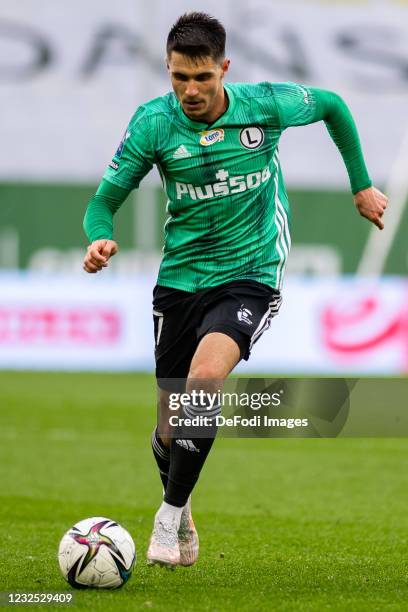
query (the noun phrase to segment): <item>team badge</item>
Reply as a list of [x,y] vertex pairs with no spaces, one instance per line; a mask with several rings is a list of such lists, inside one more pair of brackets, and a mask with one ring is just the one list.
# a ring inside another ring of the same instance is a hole
[[248,149],[257,149],[263,144],[264,140],[264,132],[261,128],[257,127],[246,127],[241,130],[239,135],[240,141],[243,146]]
[[215,130],[204,131],[199,134],[201,135],[200,144],[203,146],[209,146],[218,142],[224,141],[224,129],[213,129]]
[[253,321],[249,318],[252,316],[252,312],[247,308],[244,307],[243,303],[240,308],[237,312],[237,315],[238,321],[243,322],[249,325],[253,325]]

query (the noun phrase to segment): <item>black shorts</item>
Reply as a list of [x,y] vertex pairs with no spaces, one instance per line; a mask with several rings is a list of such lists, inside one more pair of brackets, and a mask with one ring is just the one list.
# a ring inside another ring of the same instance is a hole
[[221,332],[235,340],[240,348],[241,359],[248,360],[253,345],[270,325],[271,320],[278,312],[282,299],[279,291],[259,282],[249,280],[235,281],[193,293],[157,285],[153,292],[153,309],[155,344],[156,375],[160,387],[171,390],[165,379],[186,379],[193,356],[202,337],[211,332]]

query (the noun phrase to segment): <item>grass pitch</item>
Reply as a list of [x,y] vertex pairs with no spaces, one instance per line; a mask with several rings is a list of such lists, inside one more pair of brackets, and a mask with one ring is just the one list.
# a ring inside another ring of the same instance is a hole
[[71,590],[60,574],[56,557],[57,546],[64,532],[79,520],[96,514],[116,519],[132,533],[139,554],[132,579],[119,591],[75,591],[75,610],[240,611],[269,610],[406,610],[408,598],[407,540],[408,536],[408,444],[405,439],[327,440],[217,440],[193,496],[193,512],[202,542],[198,565],[173,572],[145,566],[145,554],[155,512],[161,500],[161,487],[150,450],[149,437],[155,422],[155,384],[151,376],[131,375],[1,373],[0,380],[0,591],[55,592]]

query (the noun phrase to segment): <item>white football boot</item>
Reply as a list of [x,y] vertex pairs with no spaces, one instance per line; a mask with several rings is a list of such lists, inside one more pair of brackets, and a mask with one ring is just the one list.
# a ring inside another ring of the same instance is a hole
[[156,515],[152,534],[150,540],[149,547],[147,553],[147,561],[149,565],[158,565],[173,569],[180,563],[180,551],[178,537],[178,522],[175,520],[166,520],[167,518]]
[[182,566],[191,566],[197,561],[199,550],[199,538],[192,518],[191,509],[191,498],[189,497],[188,501],[181,514],[180,526],[178,530],[179,558],[179,564]]

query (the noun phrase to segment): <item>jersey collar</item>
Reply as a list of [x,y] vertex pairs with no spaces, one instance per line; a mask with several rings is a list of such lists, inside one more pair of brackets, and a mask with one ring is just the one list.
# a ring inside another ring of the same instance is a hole
[[185,114],[178,100],[177,101],[177,108],[178,114],[182,121],[195,131],[200,131],[214,129],[221,127],[227,123],[232,115],[234,110],[235,104],[235,97],[232,90],[228,84],[224,84],[224,89],[228,98],[228,106],[225,112],[214,122],[210,124],[192,120]]

